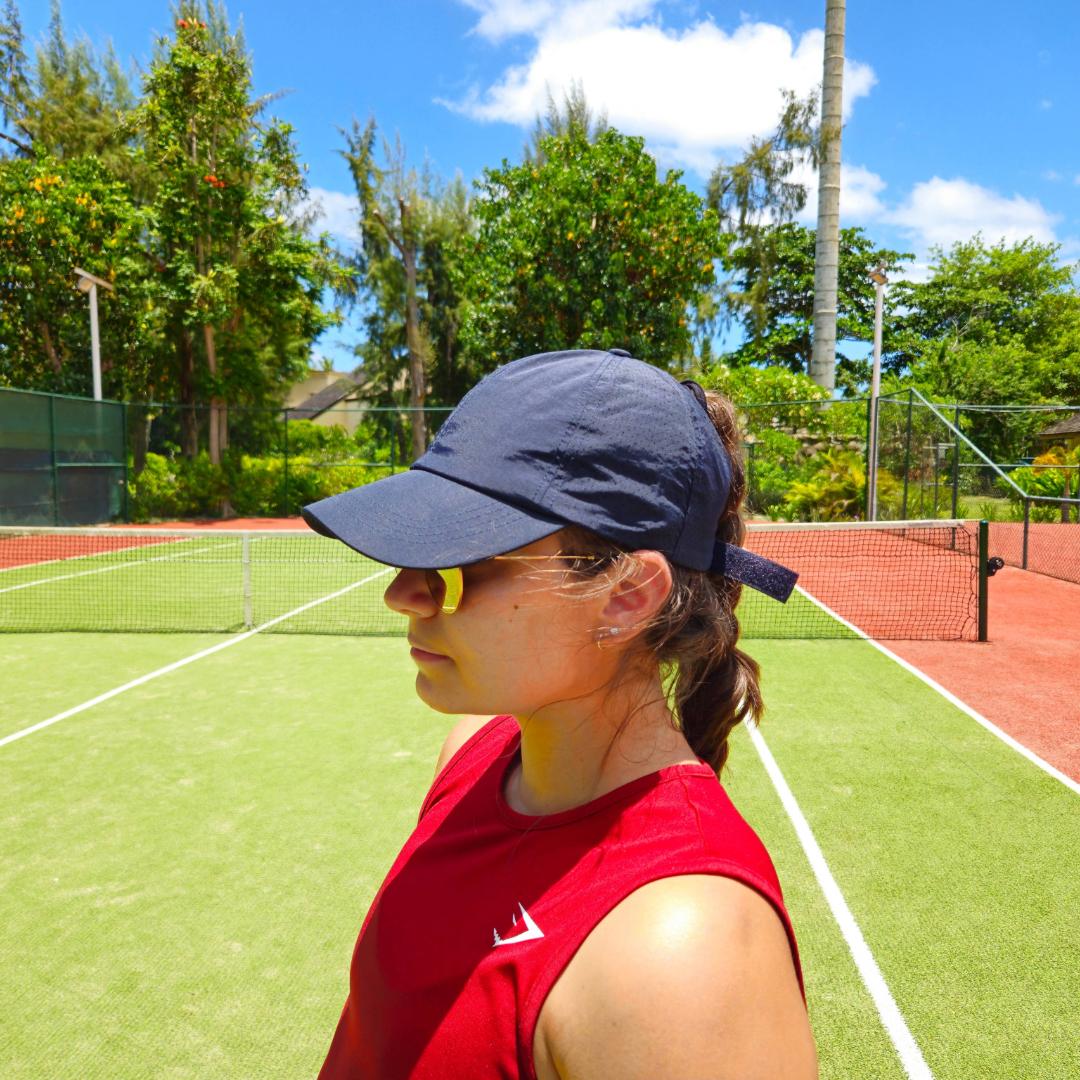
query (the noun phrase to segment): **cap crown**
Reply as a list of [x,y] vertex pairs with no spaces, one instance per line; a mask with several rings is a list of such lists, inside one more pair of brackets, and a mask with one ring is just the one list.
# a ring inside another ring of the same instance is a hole
[[717,524],[730,488],[730,461],[707,414],[688,390],[666,372],[623,354],[588,350],[536,354],[500,367],[474,387],[444,423],[428,451],[413,465],[509,502],[594,531],[625,546],[660,550],[680,565],[703,570],[711,565]]

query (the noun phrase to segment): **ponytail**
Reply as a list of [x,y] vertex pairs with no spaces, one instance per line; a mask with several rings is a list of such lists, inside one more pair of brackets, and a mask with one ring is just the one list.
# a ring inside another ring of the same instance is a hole
[[[630,647],[635,655],[651,655],[658,662],[673,700],[675,717],[693,752],[720,774],[728,757],[730,733],[740,721],[758,721],[763,711],[757,661],[737,648],[739,626],[735,613],[743,586],[721,575],[671,565],[673,584],[668,600]],[[731,462],[731,483],[728,498],[717,526],[717,540],[741,546],[745,537],[745,525],[740,510],[746,484],[735,408],[723,397],[706,391],[706,408]],[[563,552],[586,557],[575,569],[586,576],[629,557],[624,548],[583,528],[572,526],[564,530]]]

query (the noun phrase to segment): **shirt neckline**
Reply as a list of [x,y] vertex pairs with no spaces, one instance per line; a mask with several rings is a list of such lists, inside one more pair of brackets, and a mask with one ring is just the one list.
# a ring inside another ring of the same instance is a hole
[[567,810],[551,814],[534,816],[519,813],[507,803],[504,792],[507,780],[511,771],[520,761],[520,731],[513,736],[507,748],[509,758],[501,769],[495,769],[497,782],[495,797],[499,817],[510,827],[524,831],[560,827],[575,822],[600,811],[614,803],[631,797],[643,791],[683,777],[710,778],[720,783],[711,767],[701,761],[670,766],[639,777],[620,786],[593,800]]

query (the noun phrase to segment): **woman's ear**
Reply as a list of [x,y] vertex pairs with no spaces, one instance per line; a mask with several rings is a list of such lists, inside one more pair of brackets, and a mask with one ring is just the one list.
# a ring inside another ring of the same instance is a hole
[[601,613],[602,627],[597,634],[597,641],[602,647],[606,641],[612,644],[628,641],[644,628],[666,601],[672,589],[672,575],[667,558],[656,550],[634,551],[629,557],[632,561],[632,568],[614,587]]

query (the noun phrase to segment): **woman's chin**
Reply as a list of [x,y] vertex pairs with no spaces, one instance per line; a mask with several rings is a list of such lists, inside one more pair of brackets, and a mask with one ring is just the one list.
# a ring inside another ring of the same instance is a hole
[[415,684],[416,694],[426,705],[436,711],[449,714],[460,714],[470,711],[461,707],[460,694],[453,693],[450,688],[441,685],[423,672],[418,672]]

